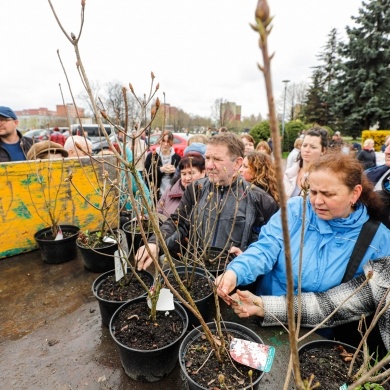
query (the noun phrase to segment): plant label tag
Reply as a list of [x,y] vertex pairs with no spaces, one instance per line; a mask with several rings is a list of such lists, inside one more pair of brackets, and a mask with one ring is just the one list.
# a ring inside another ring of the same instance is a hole
[[117,241],[113,238],[106,236],[103,238],[103,242],[108,243],[116,243]]
[[348,389],[348,385],[347,384],[343,384],[343,385],[339,387],[339,390],[347,390]]
[[55,241],[60,240],[64,239],[63,238],[63,234],[61,229],[59,225],[58,229],[57,236],[56,234]]
[[119,281],[127,272],[127,265],[126,260],[122,253],[121,252],[117,250],[114,254],[115,270],[115,277],[116,281]]
[[[163,288],[160,291],[159,297],[157,303],[156,310],[159,311],[170,311],[174,310],[174,302],[173,295],[169,289]],[[151,302],[150,298],[147,298],[147,303],[149,308],[151,308]]]
[[275,349],[273,346],[269,346],[237,338],[233,338],[230,344],[230,354],[233,359],[238,362],[252,368],[265,372],[269,372],[271,369],[275,353]]

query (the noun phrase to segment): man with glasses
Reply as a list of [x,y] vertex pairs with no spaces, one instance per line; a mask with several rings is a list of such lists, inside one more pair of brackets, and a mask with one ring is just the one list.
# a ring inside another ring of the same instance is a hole
[[23,136],[17,128],[19,122],[15,113],[10,107],[0,106],[0,162],[21,161],[26,160],[26,156],[33,143],[32,139]]

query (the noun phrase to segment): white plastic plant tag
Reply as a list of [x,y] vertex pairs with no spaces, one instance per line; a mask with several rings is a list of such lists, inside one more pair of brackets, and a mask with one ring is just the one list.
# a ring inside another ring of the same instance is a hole
[[348,385],[347,384],[343,384],[343,385],[339,387],[339,390],[347,390],[348,389]]
[[55,241],[60,240],[64,239],[63,238],[63,234],[61,229],[59,225],[58,229],[57,236],[56,234]]
[[[169,311],[174,310],[174,302],[173,295],[169,289],[163,288],[160,291],[159,298],[157,302],[156,310],[159,311]],[[151,302],[150,298],[147,298],[147,303],[149,308],[151,308]]]
[[127,265],[126,260],[124,256],[120,256],[120,252],[118,250],[114,252],[115,272],[115,277],[116,281],[119,281],[127,272]]
[[272,366],[273,361],[275,353],[275,349],[273,346],[269,346],[237,338],[233,338],[230,344],[230,354],[233,359],[238,362],[252,368],[265,372],[269,372]]
[[106,236],[103,238],[103,242],[110,243],[115,243],[118,241],[113,238]]

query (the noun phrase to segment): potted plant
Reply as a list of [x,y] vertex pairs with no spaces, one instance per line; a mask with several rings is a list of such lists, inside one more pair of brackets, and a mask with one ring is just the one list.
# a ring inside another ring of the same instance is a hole
[[[357,349],[350,345],[334,340],[316,340],[302,345],[299,349],[299,357],[301,374],[303,378],[310,378],[311,383],[319,389],[326,389],[335,388],[344,390],[354,383],[360,377],[374,367],[377,362],[374,358],[365,359],[361,351],[356,355]],[[367,389],[383,390],[390,389],[390,383],[382,383],[385,379],[377,375],[382,372],[379,371],[361,385],[353,388],[362,390]]]
[[104,273],[95,280],[92,285],[92,291],[99,304],[99,307],[103,325],[108,327],[113,313],[122,305],[126,302],[144,295],[146,295],[146,291],[153,285],[154,279],[153,275],[146,271],[140,271],[139,276],[140,280],[137,279],[130,269],[128,269],[126,274],[120,279],[116,281],[116,270],[112,270]]
[[59,223],[63,219],[65,214],[69,214],[67,208],[71,206],[66,195],[69,189],[66,188],[65,175],[65,169],[62,161],[42,160],[35,160],[30,163],[36,165],[36,172],[27,178],[28,189],[32,204],[37,214],[46,227],[40,229],[33,235],[40,249],[43,261],[50,264],[57,264],[66,262],[75,258],[77,253],[76,241],[79,230],[77,226],[66,223]]
[[99,164],[99,169],[102,173],[100,176],[95,169],[95,176],[101,178],[100,181],[96,179],[97,187],[93,190],[100,195],[100,199],[99,204],[92,202],[88,194],[82,194],[74,183],[72,173],[67,178],[68,182],[85,201],[86,207],[90,207],[98,211],[101,217],[100,228],[95,231],[91,231],[87,230],[79,232],[76,242],[81,254],[84,266],[87,270],[98,273],[105,272],[114,269],[114,254],[122,237],[120,230],[115,227],[118,225],[117,216],[114,212],[118,204],[117,187],[117,170],[113,170],[111,174],[104,168],[104,164],[109,163],[104,160],[92,159]]

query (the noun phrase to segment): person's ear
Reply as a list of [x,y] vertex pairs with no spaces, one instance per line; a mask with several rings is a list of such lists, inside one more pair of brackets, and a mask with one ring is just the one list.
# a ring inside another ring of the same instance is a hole
[[235,169],[238,171],[241,167],[243,162],[243,158],[242,157],[238,157],[236,160],[235,165]]

